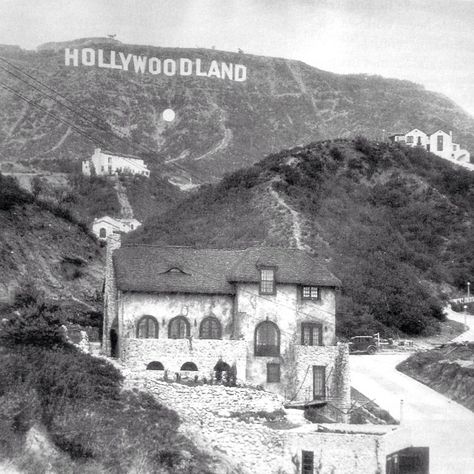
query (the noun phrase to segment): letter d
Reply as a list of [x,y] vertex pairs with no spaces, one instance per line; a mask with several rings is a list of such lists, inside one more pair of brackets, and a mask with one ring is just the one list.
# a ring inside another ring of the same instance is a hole
[[193,64],[191,60],[186,58],[180,58],[180,65],[179,72],[181,76],[188,76],[192,74]]

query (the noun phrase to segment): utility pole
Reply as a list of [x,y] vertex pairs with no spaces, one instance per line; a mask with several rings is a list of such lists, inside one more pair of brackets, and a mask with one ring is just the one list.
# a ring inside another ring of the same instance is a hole
[[467,305],[464,305],[463,310],[464,308],[464,325],[467,330]]
[[470,283],[468,280],[467,285],[467,297],[469,300],[470,296]]

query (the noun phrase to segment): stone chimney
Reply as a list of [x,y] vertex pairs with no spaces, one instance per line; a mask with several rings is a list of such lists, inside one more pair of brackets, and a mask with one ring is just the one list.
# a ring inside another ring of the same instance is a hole
[[119,234],[113,233],[108,236],[107,240],[105,270],[104,296],[103,311],[103,324],[102,347],[102,352],[107,355],[111,355],[110,338],[110,331],[113,325],[117,327],[117,291],[115,274],[113,262],[113,254],[121,245],[121,235]]
[[452,131],[449,131],[449,135],[451,136],[452,139]]

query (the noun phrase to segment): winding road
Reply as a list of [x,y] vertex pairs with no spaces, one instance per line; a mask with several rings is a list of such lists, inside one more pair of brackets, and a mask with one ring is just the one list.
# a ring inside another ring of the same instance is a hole
[[[414,446],[430,446],[430,474],[472,474],[474,470],[474,413],[466,408],[404,374],[396,370],[395,366],[410,355],[402,354],[350,355],[352,385],[392,414],[395,418],[400,419],[403,426],[410,427],[412,431],[412,442]],[[469,330],[457,337],[454,341],[474,341],[474,315],[466,315],[466,320]],[[447,310],[448,317],[464,324],[464,315]],[[403,407],[401,411],[401,400],[403,400]]]

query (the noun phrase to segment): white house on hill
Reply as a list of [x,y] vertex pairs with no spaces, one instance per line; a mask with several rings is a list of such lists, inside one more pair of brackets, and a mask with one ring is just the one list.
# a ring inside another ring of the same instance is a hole
[[434,154],[442,158],[462,163],[470,163],[470,153],[466,150],[461,148],[459,144],[453,142],[452,137],[452,132],[447,133],[440,129],[431,134],[427,134],[419,129],[414,129],[404,134],[395,134],[390,136],[389,139],[393,142],[400,143],[412,147],[421,147]]
[[90,176],[92,173],[92,169],[94,169],[96,175],[104,176],[105,175],[125,174],[142,175],[148,177],[150,176],[150,172],[142,159],[129,155],[115,154],[108,151],[103,151],[99,148],[95,148],[93,156],[88,160],[82,162],[82,171],[84,175]]
[[138,220],[134,219],[123,219],[115,218],[108,216],[103,217],[94,219],[92,226],[92,230],[99,240],[106,241],[108,236],[114,233],[127,233],[137,229],[141,224]]

